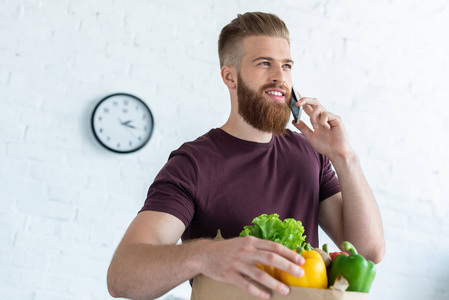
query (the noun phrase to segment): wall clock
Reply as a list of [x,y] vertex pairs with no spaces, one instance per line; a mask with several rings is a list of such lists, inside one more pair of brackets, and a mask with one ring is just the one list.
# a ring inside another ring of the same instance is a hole
[[133,95],[125,93],[116,93],[107,96],[101,100],[99,102],[94,109],[91,118],[91,125],[93,133],[98,142],[108,150],[118,153],[129,153],[137,151],[147,144],[151,137],[153,132],[154,122],[152,113],[148,106],[140,99]]

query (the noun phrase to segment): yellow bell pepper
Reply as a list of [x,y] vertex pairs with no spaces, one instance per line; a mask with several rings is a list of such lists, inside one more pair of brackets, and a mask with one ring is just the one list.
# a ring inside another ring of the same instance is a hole
[[278,277],[280,281],[288,285],[301,287],[310,288],[326,289],[328,285],[327,270],[323,259],[319,253],[313,250],[306,250],[302,251],[302,248],[297,248],[300,250],[296,251],[301,254],[305,259],[305,263],[301,266],[304,270],[304,275],[301,277],[297,277],[290,274],[282,270],[276,269],[276,277]]

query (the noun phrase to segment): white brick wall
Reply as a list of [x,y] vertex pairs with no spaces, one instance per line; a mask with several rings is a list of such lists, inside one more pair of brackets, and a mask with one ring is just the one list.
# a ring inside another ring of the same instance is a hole
[[[371,299],[448,299],[449,206],[448,202],[449,120],[447,116],[449,92],[447,81],[449,77],[447,29],[449,25],[449,7],[446,1],[378,1],[370,3],[353,0],[339,1],[199,1],[116,1],[108,0],[88,1],[2,0],[0,5],[0,289],[3,299],[38,300],[71,299],[110,299],[105,284],[106,271],[111,257],[126,228],[142,205],[149,185],[174,148],[225,122],[229,109],[228,94],[220,79],[216,46],[220,29],[239,13],[258,10],[274,12],[286,21],[291,33],[295,83],[302,94],[317,97],[331,110],[342,116],[379,204],[384,221],[387,251],[372,289]],[[97,101],[113,92],[129,92],[143,98],[153,111],[156,125],[152,141],[136,154],[120,155],[110,153],[97,144],[90,131],[90,114]],[[184,284],[162,298],[167,299],[189,299],[190,286]],[[321,243],[330,242],[321,232]]]

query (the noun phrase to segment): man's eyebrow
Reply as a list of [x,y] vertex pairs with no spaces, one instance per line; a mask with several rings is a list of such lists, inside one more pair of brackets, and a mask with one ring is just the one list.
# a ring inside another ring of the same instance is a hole
[[254,61],[251,62],[257,62],[255,61],[262,60],[272,61],[275,60],[271,57],[258,57],[252,60]]
[[[258,57],[252,60],[252,62],[257,62],[255,61],[261,60],[274,61],[274,58],[270,57],[266,57],[260,56],[262,57]],[[282,61],[286,63],[290,63],[294,64],[294,61],[291,59],[285,59]]]

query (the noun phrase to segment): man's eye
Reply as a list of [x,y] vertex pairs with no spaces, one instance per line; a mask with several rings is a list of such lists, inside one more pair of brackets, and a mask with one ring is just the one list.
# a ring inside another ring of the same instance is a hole
[[269,66],[270,66],[270,63],[268,62],[261,62],[260,65]]
[[292,65],[288,64],[286,64],[285,63],[284,68],[291,69],[292,69]]

